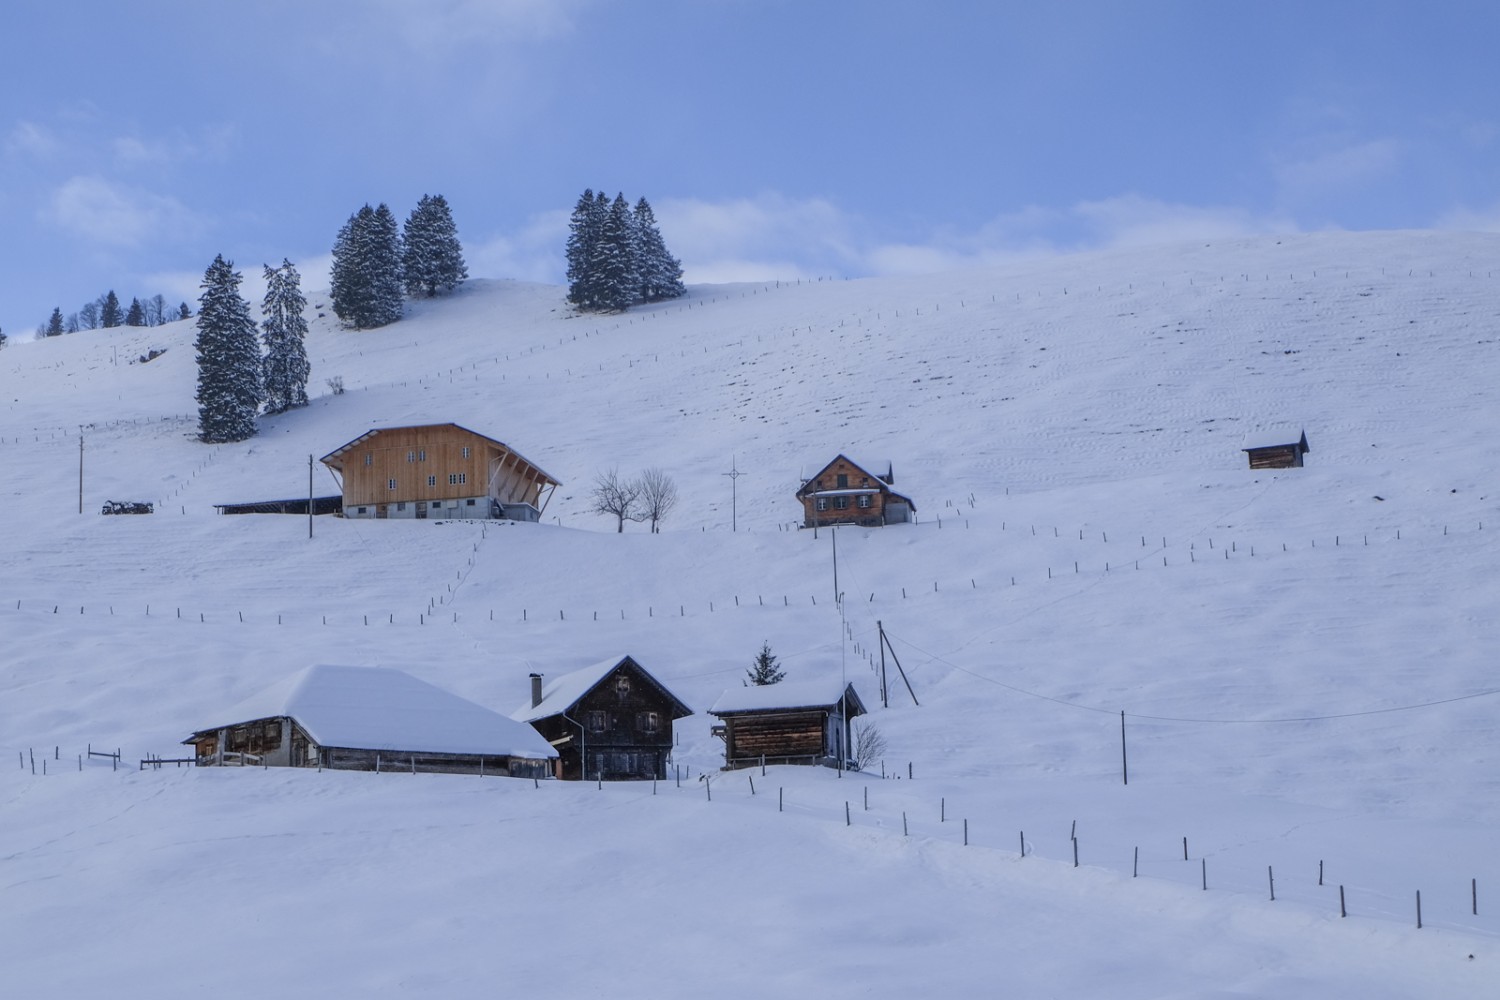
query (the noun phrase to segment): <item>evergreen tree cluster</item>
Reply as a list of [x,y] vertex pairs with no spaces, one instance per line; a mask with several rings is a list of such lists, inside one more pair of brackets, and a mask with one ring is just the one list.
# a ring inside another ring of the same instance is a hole
[[[307,404],[305,386],[310,371],[303,342],[307,331],[299,274],[288,260],[278,268],[265,267],[267,290],[262,306],[264,320],[259,330],[248,305],[239,292],[241,276],[220,254],[207,269],[201,286],[196,341],[198,376],[196,399],[199,405],[199,437],[206,443],[244,441],[257,433],[257,415],[263,402],[271,414]],[[260,330],[263,330],[266,355],[261,354]]]
[[50,337],[97,328],[112,328],[121,326],[152,327],[190,317],[192,313],[185,302],[176,308],[170,307],[161,293],[146,299],[132,298],[128,308],[124,306],[113,289],[85,304],[75,312],[65,315],[59,307],[55,308],[48,320],[37,329],[37,338]]
[[596,194],[590,188],[583,193],[573,211],[566,248],[569,301],[582,310],[603,312],[622,311],[634,304],[675,298],[684,294],[681,263],[668,251],[648,202],[643,196],[632,210],[621,192],[611,201],[602,190]]
[[352,215],[337,235],[333,251],[331,294],[334,312],[341,320],[357,329],[372,329],[401,319],[403,312],[403,293],[431,297],[458,287],[468,276],[451,211],[443,196],[423,196],[399,233],[395,218],[386,203],[372,209],[368,203]]

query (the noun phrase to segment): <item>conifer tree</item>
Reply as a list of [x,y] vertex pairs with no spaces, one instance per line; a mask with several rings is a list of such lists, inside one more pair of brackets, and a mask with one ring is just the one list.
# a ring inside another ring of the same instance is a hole
[[383,202],[374,210],[366,203],[342,228],[335,243],[331,276],[333,307],[338,317],[358,330],[382,326],[401,318],[402,310],[399,234],[394,216]]
[[199,405],[200,439],[207,443],[234,442],[248,439],[257,433],[256,417],[262,397],[261,364],[256,326],[247,303],[239,293],[241,276],[220,254],[205,272],[197,324],[198,334],[195,343],[198,364],[197,401]]
[[468,276],[451,211],[444,197],[424,195],[405,223],[402,240],[402,269],[407,294],[433,297],[440,291],[452,291]]
[[304,349],[308,327],[304,314],[306,302],[300,290],[300,276],[288,259],[279,268],[263,267],[267,288],[262,305],[262,335],[266,351],[262,366],[266,413],[272,414],[307,405],[306,386],[311,369]]
[[176,318],[180,320],[191,318],[192,314],[188,305],[183,301],[179,306]]
[[667,249],[659,230],[652,209],[643,196],[638,201],[633,214],[637,238],[639,263],[640,301],[650,302],[679,297],[684,294],[681,264]]
[[752,666],[747,672],[746,686],[763,686],[777,683],[784,679],[785,673],[778,667],[778,658],[771,653],[771,649],[768,642],[763,642],[762,649],[753,661]]
[[581,308],[592,309],[595,298],[590,271],[590,264],[603,219],[597,211],[597,204],[592,189],[586,189],[575,206],[570,221],[570,230],[566,246],[567,276],[569,287],[568,300]]
[[104,328],[113,328],[122,325],[124,315],[115,292],[110,289],[100,304],[100,325]]
[[609,206],[591,256],[589,269],[595,292],[594,308],[603,311],[622,311],[635,301],[639,283],[636,264],[636,245],[632,213],[621,193]]
[[49,319],[46,329],[46,335],[49,337],[61,336],[64,332],[64,322],[60,307],[55,307]]
[[131,305],[126,315],[124,323],[128,326],[138,327],[147,326],[145,311],[138,298],[133,298]]

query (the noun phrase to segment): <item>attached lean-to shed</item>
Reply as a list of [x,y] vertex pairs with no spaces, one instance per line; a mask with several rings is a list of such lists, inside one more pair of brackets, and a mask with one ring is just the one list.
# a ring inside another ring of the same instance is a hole
[[558,754],[534,729],[403,672],[388,668],[318,665],[303,670],[220,714],[220,722],[198,730],[182,742],[195,746],[198,766],[241,764],[359,770],[419,771],[539,777],[551,777]]
[[1300,428],[1279,427],[1250,432],[1245,436],[1241,449],[1248,455],[1249,469],[1270,469],[1304,467],[1303,455],[1310,451],[1305,432]]
[[726,689],[708,712],[722,720],[722,725],[714,728],[714,734],[723,737],[725,744],[726,769],[766,764],[823,764],[836,767],[841,757],[849,767],[851,740],[850,721],[867,712],[853,685],[834,681],[784,681],[776,684]]
[[560,753],[560,777],[567,779],[620,780],[664,778],[673,743],[673,722],[694,712],[630,656],[612,658],[551,679],[544,685],[541,674],[532,673],[530,701],[514,712],[511,718],[531,726]]

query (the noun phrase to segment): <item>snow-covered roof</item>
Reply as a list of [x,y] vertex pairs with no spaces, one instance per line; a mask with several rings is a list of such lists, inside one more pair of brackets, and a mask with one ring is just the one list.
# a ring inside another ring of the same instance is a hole
[[850,717],[863,714],[865,709],[851,683],[846,685],[837,679],[786,681],[768,685],[738,687],[724,690],[708,713],[716,715],[770,710],[819,709],[836,705],[844,695],[847,687]]
[[1250,431],[1244,437],[1241,450],[1252,450],[1290,446],[1298,446],[1304,452],[1309,451],[1304,430],[1300,426],[1290,425],[1282,425]]
[[197,731],[204,732],[266,718],[292,717],[319,746],[390,751],[501,755],[535,758],[557,757],[557,752],[534,729],[397,669],[315,664],[254,695],[225,712],[220,723]]
[[510,717],[515,720],[528,723],[558,714],[568,709],[613,671],[628,661],[667,695],[679,704],[681,711],[680,717],[692,714],[692,710],[628,655],[604,660],[590,666],[555,677],[545,683],[540,703],[533,706],[529,697]]

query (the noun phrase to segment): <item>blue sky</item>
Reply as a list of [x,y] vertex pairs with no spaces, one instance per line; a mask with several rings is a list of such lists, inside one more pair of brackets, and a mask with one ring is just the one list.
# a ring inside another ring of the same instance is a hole
[[222,252],[248,277],[287,256],[302,268],[306,287],[321,286],[336,230],[362,203],[386,201],[402,220],[425,192],[448,197],[474,276],[560,281],[567,214],[585,186],[648,198],[690,281],[917,272],[1040,254],[1289,230],[1427,228],[1500,230],[1500,6],[1492,3],[1314,2],[819,2],[815,0],[352,0],[233,2],[23,0],[7,5],[0,82],[0,329],[24,339],[58,305],[67,313],[104,291],[193,301],[206,264]]

